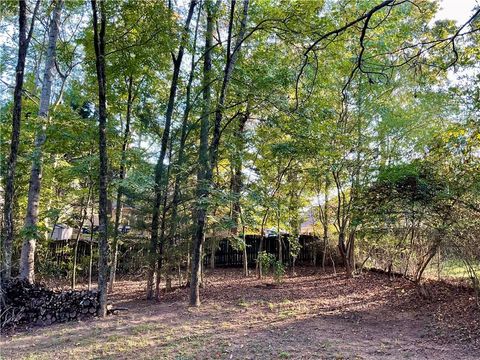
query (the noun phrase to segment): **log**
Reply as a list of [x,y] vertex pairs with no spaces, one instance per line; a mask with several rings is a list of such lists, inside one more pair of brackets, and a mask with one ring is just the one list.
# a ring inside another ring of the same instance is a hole
[[41,284],[31,284],[26,281],[17,279],[12,279],[2,284],[0,296],[1,296],[2,311],[0,314],[0,325],[1,329],[13,328],[17,326],[26,324],[47,325],[60,322],[79,320],[96,315],[99,305],[98,293],[95,291],[53,291]]

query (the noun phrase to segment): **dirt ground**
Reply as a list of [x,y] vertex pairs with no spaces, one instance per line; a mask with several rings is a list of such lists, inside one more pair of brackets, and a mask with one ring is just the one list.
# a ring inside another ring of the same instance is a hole
[[252,277],[243,279],[240,269],[218,270],[207,272],[207,284],[201,293],[203,302],[200,308],[188,308],[187,303],[188,289],[180,288],[162,296],[160,303],[143,300],[145,283],[140,281],[120,281],[112,298],[116,306],[127,307],[128,311],[106,318],[27,329],[1,337],[1,359],[276,359],[480,359],[480,313],[474,303],[473,293],[466,287],[455,284],[432,282],[426,284],[427,296],[420,296],[411,283],[402,279],[389,280],[384,274],[369,273],[347,280],[342,272],[338,274],[317,272],[310,268],[298,269],[296,276],[288,276],[277,286],[270,277],[260,281]]

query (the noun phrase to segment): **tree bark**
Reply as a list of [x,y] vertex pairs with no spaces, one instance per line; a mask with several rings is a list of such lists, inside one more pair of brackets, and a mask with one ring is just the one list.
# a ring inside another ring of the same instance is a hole
[[277,215],[277,232],[278,250],[278,261],[281,263],[283,263],[282,241],[281,237],[280,228],[280,210],[278,210]]
[[[96,67],[98,87],[99,107],[99,158],[100,162],[99,175],[99,223],[98,246],[99,250],[98,273],[99,306],[98,315],[105,318],[107,311],[106,307],[107,303],[108,267],[109,250],[108,239],[108,213],[107,209],[108,195],[108,164],[106,127],[107,123],[106,96],[105,48],[106,15],[105,10],[104,1],[99,1],[100,9],[97,9],[97,0],[91,0],[93,15],[94,44],[96,59]],[[100,15],[100,28],[99,30],[98,15]]]
[[113,252],[112,259],[109,288],[110,292],[113,292],[115,280],[117,263],[118,261],[118,241],[120,221],[121,219],[123,207],[122,203],[123,187],[122,183],[125,178],[126,172],[126,155],[127,149],[130,139],[130,127],[133,98],[133,77],[131,74],[128,79],[128,91],[126,121],[125,126],[122,146],[120,170],[119,177],[120,183],[117,190],[115,216],[115,224],[112,245]]
[[[168,164],[165,180],[165,187],[163,190],[163,203],[162,210],[160,231],[159,238],[159,251],[157,261],[157,274],[155,286],[155,298],[158,302],[160,299],[160,288],[161,272],[164,253],[164,246],[166,230],[167,204],[168,183],[169,183],[171,168],[171,163]],[[172,159],[172,142],[170,141],[169,149],[170,148],[169,154],[169,158]]]
[[212,270],[215,269],[215,256],[217,244],[217,241],[214,236],[211,240],[211,246],[210,263],[210,267]]
[[243,264],[244,276],[247,277],[249,276],[248,265],[248,256],[246,242],[245,227],[243,224],[242,229],[242,235],[244,244],[243,253]]
[[[263,276],[262,271],[262,265],[260,260],[259,262],[259,254],[263,251],[264,241],[264,230],[269,213],[270,209],[270,206],[267,206],[263,218],[262,217],[260,240],[257,256],[257,275],[260,280]],[[294,158],[290,158],[285,168],[279,173],[275,187],[271,193],[269,198],[274,198],[279,190],[282,184],[282,180],[285,174],[290,167],[290,166]]]
[[260,239],[257,254],[257,262],[256,266],[257,274],[258,279],[262,279],[263,275],[262,263],[259,256],[262,251],[263,253],[265,234],[265,226],[268,215],[270,208],[271,207],[267,207],[263,216],[260,231]]
[[[232,28],[233,28],[235,0],[232,0],[227,46],[226,62],[219,100],[218,100],[215,112],[215,119],[212,142],[208,150],[208,119],[210,108],[210,80],[211,58],[210,50],[212,46],[213,32],[213,13],[208,3],[207,6],[207,24],[204,67],[204,87],[208,88],[204,93],[204,99],[207,103],[204,107],[201,124],[199,159],[200,168],[197,177],[197,215],[196,228],[193,242],[192,273],[190,299],[190,305],[195,306],[200,306],[199,287],[200,267],[202,259],[202,248],[204,240],[206,214],[207,210],[207,202],[210,192],[210,184],[213,178],[213,169],[215,169],[218,159],[218,149],[220,141],[221,128],[227,91],[236,61],[237,61],[245,33],[248,12],[249,0],[244,0],[243,14],[237,39],[233,51],[231,51]],[[209,156],[210,164],[208,164],[208,154]]]
[[202,83],[203,89],[203,107],[200,122],[200,143],[198,159],[199,165],[197,175],[196,200],[194,219],[195,219],[195,230],[193,236],[193,243],[191,265],[190,298],[189,302],[191,306],[200,306],[200,301],[199,288],[200,288],[202,249],[204,242],[204,233],[206,217],[206,201],[208,192],[207,175],[209,171],[208,152],[208,138],[209,120],[211,101],[211,69],[212,65],[211,54],[213,40],[214,10],[210,1],[205,2],[207,17],[206,22],[205,48],[203,70],[203,79]]
[[[90,184],[86,203],[84,207],[82,212],[82,216],[79,227],[79,230],[76,237],[75,242],[72,275],[72,279],[71,286],[74,291],[76,284],[76,269],[77,265],[78,247],[81,234],[85,220],[86,220],[89,203],[90,201],[93,184]],[[85,199],[82,199],[82,205],[84,200]]]
[[323,228],[323,239],[322,262],[322,271],[325,272],[326,254],[327,253],[328,241],[329,235],[328,237],[329,229],[328,227],[329,223],[329,213],[328,215],[329,207],[329,201],[328,192],[330,183],[328,173],[325,174],[324,191],[324,199],[323,210],[321,204],[319,204],[319,217],[321,221]]
[[36,14],[41,0],[37,0],[33,14],[29,30],[27,36],[27,28],[26,1],[19,0],[19,29],[18,52],[13,103],[12,127],[9,158],[8,159],[5,180],[5,196],[3,208],[4,214],[3,219],[2,236],[3,263],[2,261],[2,279],[7,281],[11,276],[11,268],[12,248],[14,232],[14,216],[13,212],[14,192],[14,186],[16,167],[20,137],[20,131],[23,93],[24,75],[26,58],[30,41],[33,31]]
[[[178,206],[180,203],[181,188],[185,182],[186,176],[183,168],[186,160],[185,151],[185,146],[189,128],[189,118],[191,107],[191,98],[192,86],[195,74],[196,62],[195,58],[197,41],[198,30],[200,21],[201,7],[199,7],[196,22],[192,47],[190,72],[186,88],[185,107],[182,119],[180,140],[179,144],[178,157],[175,165],[173,168],[174,187],[171,205],[171,220],[168,238],[168,244],[171,250],[175,246],[177,237],[177,229],[179,221],[178,210]],[[173,266],[166,271],[166,291],[171,291],[171,279],[175,270]],[[187,260],[187,274],[190,265]]]
[[183,171],[183,167],[186,159],[185,154],[185,146],[188,133],[188,123],[191,106],[191,93],[192,85],[195,73],[195,66],[196,62],[195,59],[196,47],[199,23],[199,19],[201,11],[201,7],[199,7],[196,23],[193,42],[191,58],[191,67],[189,77],[186,88],[185,108],[182,119],[181,132],[178,154],[178,158],[173,173],[175,180],[172,201],[172,217],[169,237],[170,245],[174,244],[177,231],[178,221],[178,207],[180,200],[180,189],[185,178]]
[[353,231],[349,234],[349,238],[347,242],[345,240],[345,232],[341,231],[338,237],[338,244],[339,252],[341,256],[345,266],[346,272],[347,277],[352,277],[353,273],[355,269],[354,260],[354,248],[355,234]]
[[215,111],[215,119],[212,142],[210,148],[210,170],[207,176],[210,180],[213,176],[212,171],[216,166],[218,159],[218,151],[221,133],[221,125],[223,118],[227,92],[236,62],[241,49],[245,34],[248,15],[249,0],[243,0],[243,13],[236,41],[232,51],[230,50],[231,46],[233,20],[233,10],[235,6],[235,0],[232,0],[231,7],[231,13],[227,46],[226,64],[224,70],[223,80],[219,98]]
[[174,67],[169,96],[165,117],[165,127],[162,135],[160,152],[155,171],[155,199],[152,214],[152,222],[150,248],[149,267],[147,282],[147,299],[152,299],[154,296],[154,280],[157,269],[157,261],[158,235],[160,224],[160,209],[163,197],[162,193],[164,178],[164,162],[167,150],[167,146],[169,141],[171,124],[173,113],[180,71],[185,48],[185,44],[189,29],[190,23],[197,1],[191,0],[189,9],[182,36],[182,40],[180,44],[177,56],[173,58],[173,63]]
[[238,235],[238,229],[239,219],[241,215],[241,209],[240,198],[243,187],[242,175],[243,155],[245,144],[245,125],[250,115],[250,102],[247,102],[247,108],[244,115],[240,119],[235,134],[236,139],[238,143],[235,152],[233,161],[234,169],[231,183],[233,199],[232,214],[232,218],[234,226],[232,230],[233,235]]
[[[93,257],[93,241],[94,223],[94,219],[93,215],[94,209],[94,202],[92,201],[91,211],[90,218],[90,256],[89,260],[88,279],[88,290],[91,291],[92,285],[92,277]],[[92,198],[93,196],[93,191],[92,193]]]
[[49,27],[48,42],[40,101],[38,120],[38,124],[39,128],[36,133],[35,140],[35,147],[32,158],[32,163],[29,184],[28,196],[26,214],[24,226],[24,232],[26,235],[23,241],[20,264],[20,278],[26,280],[31,283],[34,281],[34,269],[36,241],[38,237],[37,231],[42,172],[42,147],[46,140],[46,124],[48,121],[53,75],[53,71],[56,59],[56,46],[59,30],[63,0],[56,0]]

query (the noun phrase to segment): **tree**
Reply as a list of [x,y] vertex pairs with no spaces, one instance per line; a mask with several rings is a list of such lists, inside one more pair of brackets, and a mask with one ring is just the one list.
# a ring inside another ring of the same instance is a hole
[[28,194],[27,210],[23,232],[25,237],[22,248],[20,266],[20,278],[32,282],[34,281],[35,249],[38,235],[37,231],[39,206],[41,186],[42,160],[42,147],[46,139],[46,135],[45,131],[48,120],[51,95],[52,85],[53,80],[52,77],[56,59],[56,50],[59,31],[61,13],[63,5],[63,0],[56,0],[54,4],[48,35],[48,45],[45,59],[45,63],[40,100],[39,115],[38,114],[39,128],[35,140],[35,147],[33,155]]
[[[210,95],[210,90],[204,92],[204,102],[208,104],[204,108],[202,116],[202,121],[200,139],[199,161],[200,167],[197,177],[197,202],[196,227],[193,242],[192,270],[190,298],[190,305],[195,306],[200,306],[199,288],[200,286],[201,266],[200,266],[205,227],[206,210],[213,173],[218,161],[218,155],[221,133],[221,129],[227,92],[235,65],[237,61],[245,35],[248,14],[249,0],[243,0],[243,7],[242,16],[236,42],[232,44],[232,34],[236,1],[232,0],[230,7],[230,15],[227,38],[226,59],[223,75],[223,79],[219,97],[215,110],[215,117],[212,140],[208,150],[209,154],[209,163],[207,162],[206,155],[208,139],[208,122]],[[205,47],[206,55],[209,54],[213,35],[213,24],[208,23],[213,21],[213,11],[208,9],[212,5],[207,4],[207,26]],[[204,86],[208,84],[206,80],[210,78],[210,69],[211,65],[205,59],[204,68]]]
[[[108,193],[108,170],[107,137],[106,131],[107,121],[106,96],[105,46],[106,16],[104,1],[100,1],[100,8],[97,8],[97,0],[91,0],[91,5],[93,13],[93,21],[95,60],[97,74],[98,88],[98,109],[99,129],[99,158],[100,162],[99,175],[99,234],[98,238],[99,246],[99,261],[98,266],[99,270],[98,283],[99,299],[100,305],[98,315],[102,317],[106,316],[108,273],[108,259],[109,255],[108,234],[108,213],[107,209]],[[100,15],[100,23],[98,18]]]
[[127,102],[126,119],[124,132],[121,153],[121,158],[119,178],[120,184],[117,189],[115,213],[114,232],[112,245],[113,253],[110,275],[109,289],[112,293],[114,285],[118,258],[118,245],[119,229],[123,206],[122,201],[123,191],[122,186],[123,186],[122,182],[125,178],[126,172],[127,149],[130,139],[130,126],[132,114],[132,106],[134,98],[133,89],[133,77],[131,74],[128,78],[127,92],[128,94]]
[[192,264],[190,288],[190,306],[200,306],[199,281],[201,274],[201,257],[204,240],[204,232],[205,226],[207,205],[205,200],[208,193],[207,174],[209,170],[208,155],[208,133],[211,102],[211,78],[212,64],[211,55],[212,49],[214,20],[217,6],[213,5],[211,1],[207,1],[204,6],[206,10],[206,23],[205,42],[203,58],[203,77],[202,81],[203,89],[202,93],[203,97],[203,107],[200,122],[200,143],[198,153],[198,162],[196,196],[195,212],[194,214],[195,226],[193,234]]
[[14,184],[19,143],[20,141],[20,127],[22,108],[23,89],[25,70],[25,64],[28,50],[34,27],[36,15],[41,1],[37,0],[35,6],[32,16],[30,26],[27,30],[26,1],[19,0],[19,29],[18,52],[15,81],[15,87],[13,101],[14,102],[13,109],[10,151],[7,168],[4,207],[4,226],[2,227],[3,273],[2,279],[9,279],[11,275],[12,244],[14,235],[13,205],[14,191]]
[[[190,3],[189,9],[177,55],[172,55],[173,61],[173,74],[171,82],[168,104],[165,115],[165,126],[162,134],[160,154],[157,163],[155,171],[155,200],[152,212],[152,227],[151,234],[150,265],[147,281],[147,298],[152,300],[154,293],[154,279],[155,273],[160,269],[156,269],[157,263],[158,240],[160,220],[160,208],[162,203],[164,183],[165,179],[164,168],[164,163],[167,151],[167,147],[170,140],[170,130],[173,113],[179,78],[182,63],[185,49],[185,44],[189,31],[191,21],[197,1],[193,0]],[[160,246],[163,246],[163,240],[162,238]]]

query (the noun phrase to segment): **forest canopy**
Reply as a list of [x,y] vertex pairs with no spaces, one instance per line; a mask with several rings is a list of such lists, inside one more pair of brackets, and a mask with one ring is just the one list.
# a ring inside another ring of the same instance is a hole
[[[434,258],[461,263],[478,292],[480,253],[480,7],[465,10],[470,14],[465,23],[435,18],[441,6],[437,0],[294,1],[220,0],[162,1],[5,0],[1,2],[0,92],[2,280],[17,276],[29,282],[57,276],[70,279],[73,289],[80,278],[98,279],[101,315],[107,312],[107,288],[114,289],[117,274],[139,274],[147,280],[146,298],[159,298],[161,277],[171,287],[172,279],[183,271],[190,287],[189,305],[199,306],[204,264],[215,265],[215,254],[225,241],[242,258],[245,274],[254,269],[260,279],[270,267],[279,276],[308,250],[311,262],[318,266],[341,265],[351,277],[368,267],[399,273],[420,285]],[[269,251],[270,238],[279,242],[276,253]],[[258,236],[254,246],[247,242],[247,236]],[[56,235],[67,229],[74,230],[69,236]],[[254,251],[254,265],[248,263],[248,255]],[[309,243],[300,238],[309,235]]]

